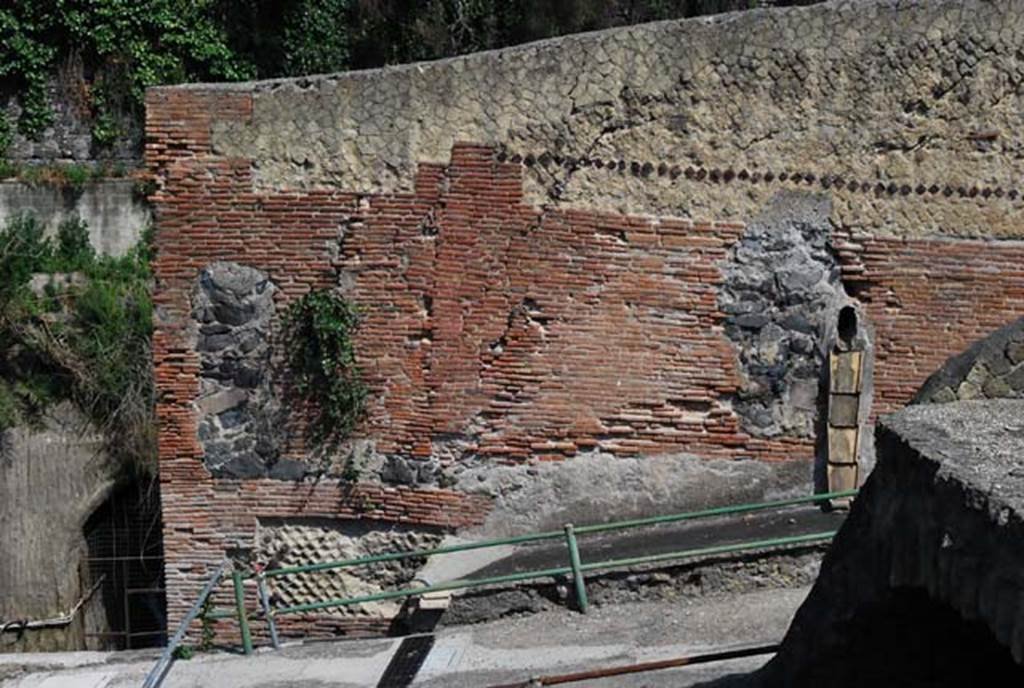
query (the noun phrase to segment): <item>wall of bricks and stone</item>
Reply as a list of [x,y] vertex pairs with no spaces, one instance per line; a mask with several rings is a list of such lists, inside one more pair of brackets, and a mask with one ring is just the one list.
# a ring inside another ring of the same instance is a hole
[[[683,508],[734,495],[761,496],[809,486],[820,400],[814,388],[839,306],[853,303],[871,331],[875,414],[899,408],[948,356],[1023,312],[1024,281],[1019,150],[1024,38],[1012,2],[838,3],[626,28],[427,64],[287,81],[152,89],[147,98],[146,162],[157,180],[157,326],[154,340],[170,618],[177,619],[223,553],[253,551],[259,519],[346,519],[494,532],[527,510],[557,512],[557,505],[533,504],[502,511],[510,501],[487,475],[522,468],[526,479],[545,480],[537,463],[597,464],[610,458],[703,468],[664,474],[680,495],[663,506]],[[308,469],[300,421],[286,420],[273,458],[253,456],[240,476],[211,461],[198,428],[204,416],[233,410],[205,402],[202,338],[215,334],[196,315],[201,274],[217,263],[258,271],[273,288],[273,314],[311,288],[335,288],[360,305],[365,319],[355,342],[371,396],[366,418],[345,450],[360,460],[362,480],[353,485]],[[594,481],[595,502],[611,496],[619,515],[631,515],[644,485]],[[743,477],[766,468],[786,481],[765,480],[749,495]],[[354,616],[330,626],[368,629],[382,621]]]

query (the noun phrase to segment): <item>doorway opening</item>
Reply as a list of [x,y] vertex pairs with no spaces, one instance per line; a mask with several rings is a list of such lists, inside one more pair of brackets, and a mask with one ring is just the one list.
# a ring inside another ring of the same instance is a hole
[[154,480],[120,486],[90,517],[83,528],[87,547],[86,568],[92,581],[102,580],[100,594],[106,619],[105,630],[85,633],[89,649],[121,650],[161,646],[166,643],[166,608],[162,527],[158,487]]

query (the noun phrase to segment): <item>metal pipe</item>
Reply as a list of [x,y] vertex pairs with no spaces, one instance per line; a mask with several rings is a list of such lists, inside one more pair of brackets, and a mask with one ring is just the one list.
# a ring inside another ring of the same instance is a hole
[[581,565],[583,571],[608,568],[626,567],[674,559],[730,553],[749,550],[810,543],[816,541],[831,539],[837,531],[829,531],[810,534],[769,539],[765,540],[714,546],[690,550],[637,557],[611,560]]
[[81,596],[77,602],[67,613],[60,616],[33,620],[14,620],[7,622],[0,622],[0,634],[10,631],[19,633],[25,630],[60,627],[69,625],[74,619],[84,604],[94,595],[106,578],[106,574],[102,574],[86,593]]
[[549,686],[610,677],[713,662],[775,653],[781,648],[779,644],[746,647],[664,660],[659,660],[627,665],[564,674],[535,677],[529,680],[512,684],[495,685],[489,688],[532,688],[536,686]]
[[[299,573],[307,573],[416,557],[424,557],[500,546],[529,543],[564,538],[564,531],[548,531],[540,533],[447,546],[437,548],[388,553],[359,558],[267,570],[263,573],[267,578]],[[855,496],[858,490],[850,490],[842,492],[823,493],[769,502],[751,503],[713,508],[691,512],[623,521],[605,524],[596,524],[574,528],[577,535],[712,517],[827,501],[831,499]]]
[[570,523],[564,526],[565,535],[569,553],[578,607],[582,613],[586,613],[588,609],[588,601],[582,572],[580,555],[572,524]]
[[189,626],[199,613],[204,603],[221,579],[227,564],[226,558],[219,565],[201,591],[199,596],[180,623],[178,629],[165,648],[157,662],[144,680],[142,688],[159,688],[164,678],[166,671],[170,664],[174,652],[183,639]]
[[276,626],[276,622],[274,617],[275,613],[270,604],[266,583],[266,578],[261,572],[257,579],[257,583],[258,593],[265,618],[267,622],[272,646],[276,649],[280,649],[280,645]]
[[711,508],[692,512],[643,518],[597,525],[583,526],[576,529],[576,534],[585,534],[682,521],[725,515],[730,515],[810,503],[823,502],[829,499],[843,497],[851,497],[857,494],[858,490],[850,490],[842,492],[824,493],[770,502],[752,503]]
[[415,550],[388,553],[353,559],[324,562],[318,564],[304,565],[268,570],[264,573],[267,578],[300,573],[316,572],[333,569],[418,557],[428,557],[440,554],[445,554],[499,546],[528,543],[561,538],[563,534],[560,530],[500,539],[446,546],[432,549]]
[[243,580],[240,571],[236,570],[232,571],[237,617],[243,647],[245,654],[250,655],[253,653],[253,645],[246,612],[244,604],[244,597]]
[[373,594],[354,598],[338,599],[315,603],[309,603],[278,609],[276,614],[295,613],[347,606],[355,604],[412,596],[432,592],[484,586],[503,583],[518,582],[527,580],[564,575],[572,571],[570,567],[560,567],[531,572],[513,574],[468,580],[459,580],[417,588],[411,588]]

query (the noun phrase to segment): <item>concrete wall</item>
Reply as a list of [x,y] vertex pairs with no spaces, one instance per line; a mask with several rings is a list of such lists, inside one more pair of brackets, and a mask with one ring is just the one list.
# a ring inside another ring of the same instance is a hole
[[1000,399],[914,405],[884,419],[877,430],[878,465],[862,490],[824,560],[817,582],[795,617],[778,654],[757,676],[726,685],[764,686],[967,685],[983,674],[1010,685],[1024,677],[1024,610],[1020,605],[1024,556],[1019,545],[1024,534],[1024,480],[1018,463],[1024,444],[1020,429],[1024,401]]
[[[339,517],[505,532],[554,524],[570,514],[611,518],[808,490],[822,400],[817,386],[839,307],[853,304],[872,336],[875,413],[901,407],[943,359],[1024,311],[1021,172],[1024,16],[1015,2],[896,2],[887,0],[762,11],[625,28],[433,63],[281,81],[152,89],[147,96],[147,165],[156,177],[158,320],[154,342],[171,618],[180,613],[197,586],[196,563],[214,563],[225,549],[251,550],[258,518]],[[257,271],[273,286],[274,314],[311,288],[336,287],[366,314],[356,344],[372,397],[367,419],[345,451],[363,467],[358,486],[316,481],[298,418],[279,421],[285,440],[269,458],[256,450],[258,436],[231,439],[245,471],[232,473],[224,456],[208,456],[200,421],[212,412],[223,430],[257,394],[209,395],[203,366],[214,332],[196,297],[201,274],[219,262]]]
[[27,213],[34,215],[45,227],[47,232],[53,236],[62,220],[77,216],[88,223],[91,242],[98,252],[107,255],[123,255],[140,239],[142,232],[151,222],[150,211],[143,198],[134,191],[134,182],[129,179],[112,179],[87,183],[80,191],[68,186],[63,187],[47,184],[31,184],[14,181],[0,182],[0,227],[13,217]]
[[[66,615],[93,583],[83,563],[87,548],[82,528],[90,515],[107,497],[113,487],[112,472],[102,449],[103,440],[70,404],[65,403],[49,411],[40,430],[18,427],[0,433],[0,541],[0,622],[51,618]],[[21,638],[10,632],[0,635],[0,652],[76,650],[86,649],[85,631],[100,632],[108,630],[101,592],[97,592],[70,625],[53,629],[26,631]]]

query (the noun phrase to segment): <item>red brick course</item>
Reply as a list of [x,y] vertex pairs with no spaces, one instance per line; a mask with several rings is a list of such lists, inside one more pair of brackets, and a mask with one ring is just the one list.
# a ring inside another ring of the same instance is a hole
[[[481,522],[489,510],[488,499],[443,489],[213,479],[203,465],[193,401],[198,394],[199,359],[189,338],[189,299],[200,269],[217,260],[236,261],[264,271],[280,289],[278,309],[311,288],[335,286],[339,269],[351,277],[351,295],[366,315],[356,343],[372,399],[360,436],[375,439],[377,451],[415,458],[431,456],[437,438],[460,437],[480,459],[493,461],[558,460],[595,448],[623,456],[686,452],[709,459],[810,460],[813,442],[804,438],[756,438],[744,432],[729,404],[739,385],[735,350],[724,334],[716,297],[723,264],[743,225],[534,208],[523,203],[520,164],[498,162],[491,148],[458,143],[448,165],[422,164],[412,193],[367,196],[331,191],[254,193],[249,160],[218,157],[210,148],[210,126],[218,120],[249,117],[252,100],[246,92],[156,89],[149,94],[146,156],[159,185],[153,197],[157,222],[155,369],[158,389],[159,450],[170,621],[174,624],[194,597],[205,573],[228,549],[252,546],[257,517],[302,516],[364,518],[457,528]],[[1024,248],[1020,243],[926,239],[912,241],[843,236],[837,242],[846,284],[865,305],[876,334],[875,409],[897,409],[945,358],[1024,311]],[[376,630],[381,622],[353,619],[349,630]]]

